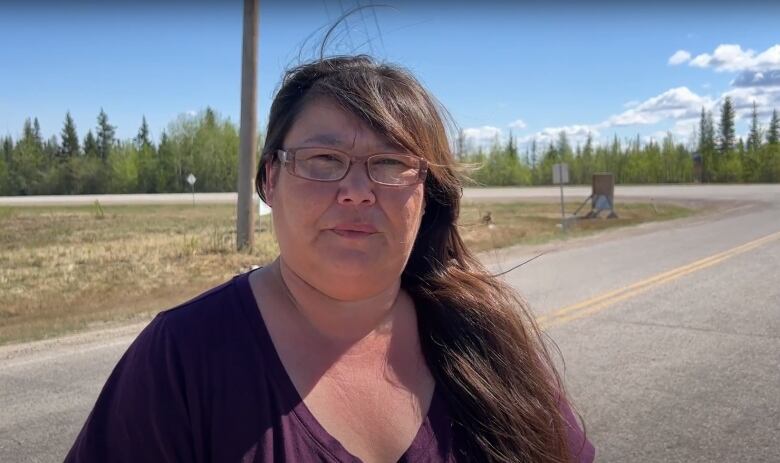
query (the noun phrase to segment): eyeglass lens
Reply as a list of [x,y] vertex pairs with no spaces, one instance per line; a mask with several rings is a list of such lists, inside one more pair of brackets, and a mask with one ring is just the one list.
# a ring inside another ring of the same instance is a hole
[[[345,176],[350,165],[350,157],[344,153],[320,148],[303,148],[295,151],[294,162],[294,174],[311,180],[328,181],[339,180]],[[371,179],[379,183],[394,185],[409,185],[417,182],[420,174],[420,161],[414,156],[388,153],[371,156],[368,160],[368,171]]]

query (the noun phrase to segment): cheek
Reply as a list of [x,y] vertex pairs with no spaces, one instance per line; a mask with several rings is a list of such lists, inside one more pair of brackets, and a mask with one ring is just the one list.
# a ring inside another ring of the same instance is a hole
[[284,177],[279,179],[274,202],[273,215],[274,220],[281,234],[283,228],[285,233],[296,235],[304,234],[308,231],[316,230],[316,223],[325,212],[333,199],[333,193],[327,184],[304,181],[294,178]]
[[392,210],[395,210],[394,214],[388,216],[395,216],[397,225],[404,237],[404,242],[413,241],[416,236],[422,218],[423,206],[423,194],[421,190],[420,191],[401,199],[392,206]]

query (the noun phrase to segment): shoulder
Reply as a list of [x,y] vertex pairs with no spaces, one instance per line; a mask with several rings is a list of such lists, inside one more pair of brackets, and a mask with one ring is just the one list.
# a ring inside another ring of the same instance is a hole
[[225,359],[241,360],[251,363],[258,355],[258,321],[259,315],[246,280],[247,274],[241,274],[179,305],[161,312],[147,325],[132,343],[116,368],[132,375],[147,371],[151,376],[160,377],[162,372],[168,372],[164,377],[190,383],[194,380],[221,374],[226,366]]
[[[245,405],[229,401],[234,397],[247,397],[258,390],[263,383],[262,351],[257,340],[256,322],[251,318],[253,307],[248,306],[242,283],[246,283],[246,275],[240,275],[180,305],[158,314],[136,338],[113,370],[66,461],[196,461],[195,453],[201,452],[208,439],[207,429],[219,410],[234,412]],[[262,403],[250,409],[260,410]]]
[[587,437],[584,429],[584,425],[580,424],[568,400],[564,398],[560,404],[561,411],[565,419],[567,440],[572,462],[583,463],[590,463],[594,461],[595,457],[595,449],[593,445]]
[[178,343],[184,343],[191,347],[195,345],[205,343],[209,344],[218,343],[225,340],[225,336],[231,333],[235,335],[235,330],[241,328],[245,329],[249,324],[254,308],[249,306],[254,304],[253,300],[249,298],[247,278],[247,274],[240,274],[225,282],[208,290],[197,296],[179,305],[160,312],[144,331],[151,331],[171,338]]

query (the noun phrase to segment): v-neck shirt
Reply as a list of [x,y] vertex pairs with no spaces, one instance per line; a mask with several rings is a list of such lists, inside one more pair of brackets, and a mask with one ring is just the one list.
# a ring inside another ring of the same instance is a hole
[[[132,343],[109,377],[65,462],[301,462],[355,463],[361,461],[351,453],[319,423],[303,401],[284,367],[272,341],[249,282],[249,273],[243,273],[186,303],[157,315]],[[417,433],[399,462],[454,462],[452,422],[443,390],[436,385],[428,411]],[[575,423],[570,422],[570,447],[584,449],[574,461],[589,462],[593,460],[592,449]]]

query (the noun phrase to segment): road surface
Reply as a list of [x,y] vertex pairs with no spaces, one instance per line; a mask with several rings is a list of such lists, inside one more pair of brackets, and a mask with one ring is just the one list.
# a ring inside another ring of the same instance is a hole
[[[498,274],[542,252],[546,254],[503,276],[524,293],[565,360],[565,376],[571,396],[586,422],[588,435],[597,447],[598,462],[702,462],[721,461],[780,462],[780,258],[780,185],[740,186],[617,187],[616,199],[642,198],[719,201],[728,206],[716,213],[663,224],[650,224],[588,238],[486,253],[482,259]],[[0,348],[0,462],[62,460],[112,367],[142,325],[136,325],[42,342]],[[557,196],[556,188],[504,188],[465,191],[466,199],[479,200]],[[569,188],[566,195],[585,198],[587,189]]]

